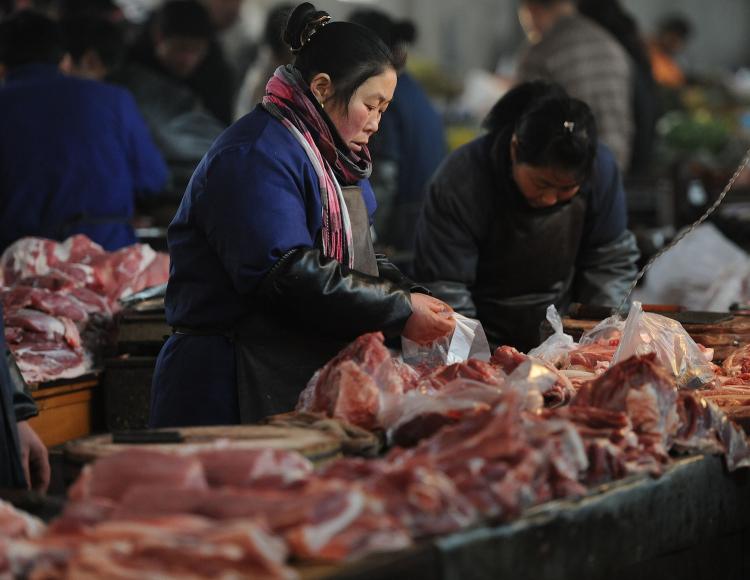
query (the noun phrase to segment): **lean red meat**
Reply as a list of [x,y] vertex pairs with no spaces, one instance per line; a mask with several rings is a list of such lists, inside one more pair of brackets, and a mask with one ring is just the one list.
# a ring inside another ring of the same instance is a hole
[[309,412],[324,412],[327,416],[338,418],[358,426],[372,430],[382,426],[379,420],[382,396],[387,395],[401,395],[404,391],[402,374],[384,343],[384,336],[380,332],[362,335],[344,349],[318,372],[312,379],[300,397],[297,410]]

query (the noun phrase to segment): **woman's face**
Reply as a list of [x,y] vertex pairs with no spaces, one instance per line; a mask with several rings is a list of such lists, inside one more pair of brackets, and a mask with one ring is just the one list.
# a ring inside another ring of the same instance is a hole
[[566,170],[553,167],[537,166],[517,162],[514,142],[511,146],[512,174],[513,179],[529,205],[535,208],[546,208],[572,199],[580,189],[580,185],[574,173]]
[[392,69],[388,69],[381,74],[371,77],[358,87],[346,107],[339,105],[328,105],[333,102],[330,98],[324,101],[324,105],[327,112],[343,140],[352,152],[359,153],[379,127],[381,116],[385,111],[393,97],[397,81],[396,72]]

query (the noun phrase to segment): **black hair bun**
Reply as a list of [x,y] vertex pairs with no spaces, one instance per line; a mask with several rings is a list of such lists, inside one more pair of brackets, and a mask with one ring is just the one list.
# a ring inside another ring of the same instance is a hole
[[411,44],[417,39],[417,29],[413,22],[408,20],[403,20],[395,23],[394,25],[392,34],[394,41],[406,44]]
[[295,52],[299,51],[303,47],[318,28],[327,22],[331,18],[326,11],[318,11],[312,3],[305,2],[300,4],[294,9],[290,15],[285,29],[283,35],[284,42]]

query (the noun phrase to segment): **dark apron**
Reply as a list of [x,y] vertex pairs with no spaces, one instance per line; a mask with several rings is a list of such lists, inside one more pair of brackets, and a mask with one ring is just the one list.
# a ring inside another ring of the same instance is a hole
[[513,210],[506,208],[499,215],[481,249],[475,284],[472,291],[478,317],[483,323],[489,340],[493,346],[509,344],[525,351],[539,344],[539,325],[545,318],[547,306],[554,304],[559,308],[564,306],[574,280],[576,260],[583,234],[587,202],[584,195],[578,195],[565,205],[556,207],[551,211]]
[[[271,415],[287,412],[294,409],[300,394],[314,373],[339,352],[348,342],[326,334],[322,328],[312,328],[282,314],[269,312],[261,305],[242,320],[236,329],[235,347],[238,397],[241,423],[253,423]],[[352,226],[354,269],[377,277],[378,269],[371,237],[368,213],[359,187],[343,187],[343,193]]]

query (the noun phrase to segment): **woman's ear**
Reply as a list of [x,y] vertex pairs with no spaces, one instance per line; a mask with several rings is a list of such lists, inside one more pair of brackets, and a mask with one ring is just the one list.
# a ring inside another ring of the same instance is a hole
[[310,89],[313,95],[322,106],[333,94],[333,85],[330,76],[325,73],[319,73],[310,81]]

